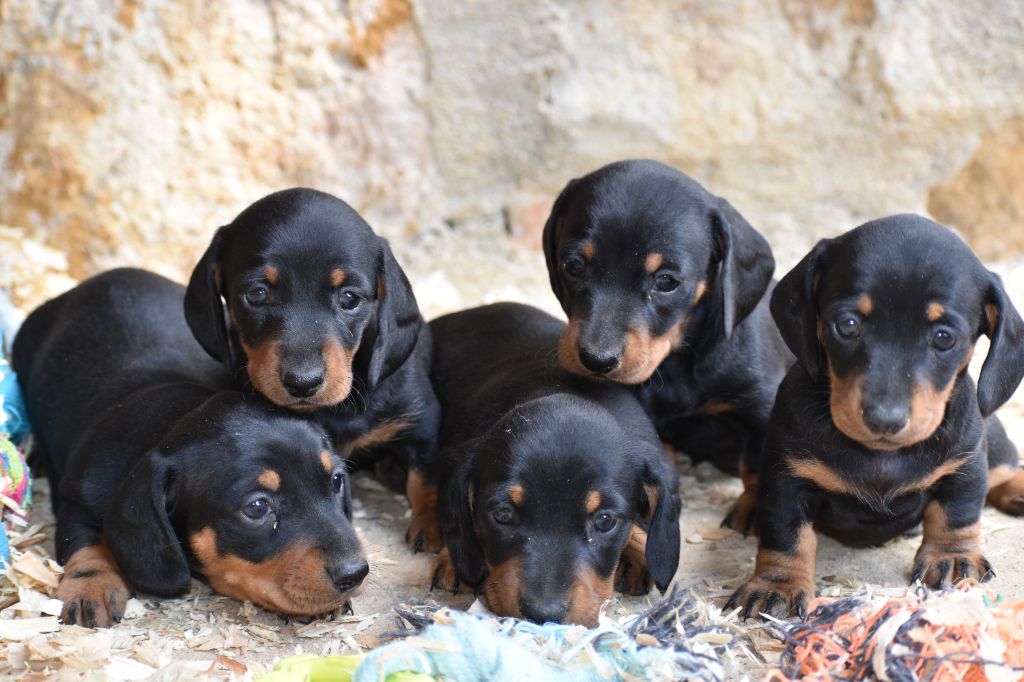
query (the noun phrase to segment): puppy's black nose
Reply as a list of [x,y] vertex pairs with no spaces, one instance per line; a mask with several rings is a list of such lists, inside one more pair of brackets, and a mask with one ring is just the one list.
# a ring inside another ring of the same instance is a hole
[[328,574],[339,592],[347,592],[352,590],[359,586],[368,574],[369,570],[369,566],[365,559],[357,561],[343,564],[327,569]]
[[896,434],[906,426],[909,414],[905,405],[896,405],[872,404],[863,407],[863,417],[865,425],[874,433],[885,436],[890,436]]
[[309,372],[285,372],[282,378],[282,383],[289,394],[294,397],[299,398],[305,398],[314,395],[320,388],[323,384],[325,378],[323,370]]
[[605,355],[593,353],[580,348],[579,355],[581,363],[590,371],[601,374],[605,374],[613,370],[618,366],[620,362],[619,358],[613,355]]
[[567,614],[568,610],[568,603],[564,601],[524,601],[521,604],[521,610],[524,618],[539,624],[549,623],[559,623],[563,621]]

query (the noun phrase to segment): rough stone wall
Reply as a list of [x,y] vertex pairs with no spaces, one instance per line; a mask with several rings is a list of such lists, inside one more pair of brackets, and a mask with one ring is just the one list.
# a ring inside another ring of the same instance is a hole
[[[28,239],[67,254],[68,273],[76,278],[118,263],[144,264],[181,279],[213,231],[254,199],[272,190],[301,183],[330,191],[350,202],[420,268],[413,281],[434,291],[472,287],[471,280],[427,281],[430,265],[412,252],[425,242],[442,252],[476,239],[500,259],[538,248],[538,231],[554,195],[568,179],[616,158],[647,155],[672,163],[733,202],[772,242],[785,267],[814,241],[885,213],[925,211],[958,227],[988,258],[1023,250],[1024,17],[1018,0],[628,0],[217,0],[0,0],[0,221]],[[464,290],[459,303],[476,302]]]

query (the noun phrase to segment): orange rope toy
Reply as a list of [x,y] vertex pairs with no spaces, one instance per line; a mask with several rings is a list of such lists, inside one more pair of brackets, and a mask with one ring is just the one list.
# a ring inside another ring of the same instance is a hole
[[782,624],[787,646],[782,658],[782,669],[770,672],[766,679],[775,682],[810,679],[824,682],[843,680],[880,680],[896,682],[915,682],[921,680],[979,682],[1024,682],[1024,599],[1007,603],[972,581],[965,581],[956,588],[942,593],[929,593],[925,590],[899,598],[872,597],[865,595],[842,598],[819,598],[812,601],[807,621]]

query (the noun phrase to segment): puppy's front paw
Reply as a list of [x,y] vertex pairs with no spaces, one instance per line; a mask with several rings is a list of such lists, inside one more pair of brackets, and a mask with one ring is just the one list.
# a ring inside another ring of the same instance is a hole
[[757,495],[756,491],[745,490],[734,503],[721,523],[721,527],[728,528],[741,533],[745,537],[755,530],[756,525]]
[[780,619],[784,619],[794,615],[801,619],[806,619],[808,605],[815,592],[815,584],[797,580],[770,580],[756,575],[734,592],[725,606],[726,610],[741,608],[740,615],[743,620],[757,614],[764,614]]
[[99,627],[108,627],[120,621],[131,592],[118,570],[115,561],[103,543],[78,549],[69,559],[55,595],[63,603],[61,622],[68,625],[79,625],[92,628]]
[[616,569],[615,582],[615,589],[625,594],[633,596],[641,596],[646,595],[650,592],[653,582],[648,570],[646,562],[646,553],[647,533],[639,526],[634,524]]
[[987,495],[988,502],[1004,513],[1015,516],[1024,516],[1024,469],[1017,469],[1004,481],[991,487]]
[[915,557],[911,582],[919,581],[928,587],[935,589],[946,589],[966,578],[983,582],[990,580],[995,574],[989,561],[978,551],[970,551],[952,552],[925,542],[919,549]]
[[439,589],[448,591],[454,594],[460,591],[461,585],[447,547],[441,549],[434,563],[430,590]]
[[63,602],[61,617],[61,623],[68,625],[79,625],[92,628],[101,627],[109,627],[121,621],[130,592],[126,584],[115,572],[101,572],[94,575],[83,574],[76,577],[75,573],[65,574],[57,589],[56,598]]
[[742,493],[732,506],[722,522],[721,527],[731,529],[741,533],[745,538],[752,532],[757,534],[757,514],[759,483],[758,475],[750,471],[745,462],[741,459],[740,468],[740,473],[744,488]]
[[414,552],[439,552],[443,545],[443,540],[436,514],[431,510],[413,516],[406,534],[406,540],[412,547]]

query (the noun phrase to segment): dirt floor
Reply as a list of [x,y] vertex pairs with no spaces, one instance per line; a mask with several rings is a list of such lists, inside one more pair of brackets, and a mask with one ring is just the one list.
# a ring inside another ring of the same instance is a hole
[[[43,604],[18,615],[10,607],[11,586],[3,594],[9,599],[0,619],[0,676],[58,679],[98,675],[112,679],[178,679],[210,674],[218,677],[251,676],[269,670],[277,658],[299,652],[338,653],[376,646],[382,635],[397,628],[393,606],[428,599],[460,608],[468,607],[474,598],[429,591],[432,556],[411,554],[402,538],[409,511],[403,498],[388,491],[370,477],[360,473],[354,479],[356,528],[367,546],[371,572],[365,592],[354,601],[354,614],[334,620],[290,621],[214,594],[196,582],[189,597],[175,600],[135,599],[125,621],[114,628],[99,631],[57,626]],[[469,305],[500,300],[521,300],[558,312],[549,290],[542,255],[499,239],[505,250],[495,253],[494,243],[501,225],[484,225],[464,240],[438,230],[396,249],[415,287],[427,317]],[[741,488],[739,482],[705,465],[692,467],[683,456],[678,457],[686,506],[680,520],[684,542],[676,582],[694,587],[720,605],[752,568],[756,541],[719,528],[721,517]],[[822,593],[834,595],[906,586],[918,538],[899,539],[880,549],[849,550],[826,538],[819,539],[817,582]],[[1024,573],[1019,568],[1024,545],[1024,523],[987,508],[983,517],[983,550],[998,572],[991,587],[1010,599],[1024,597]],[[38,482],[31,524],[42,524],[25,535],[23,548],[40,541],[27,552],[38,555],[52,550],[52,520],[44,482]],[[25,588],[47,593],[53,570],[43,561],[10,574]],[[764,637],[758,638],[765,662],[745,658],[742,664],[749,679],[757,679],[778,660],[779,647]],[[1001,413],[1015,442],[1024,443],[1024,390]],[[1024,307],[1024,262],[1000,267],[1015,301]],[[619,599],[608,608],[614,618],[640,610],[658,595]],[[15,615],[36,617],[21,627],[9,620]],[[21,600],[39,598],[25,590]],[[488,263],[478,270],[472,263]],[[985,357],[981,347],[975,357]]]

